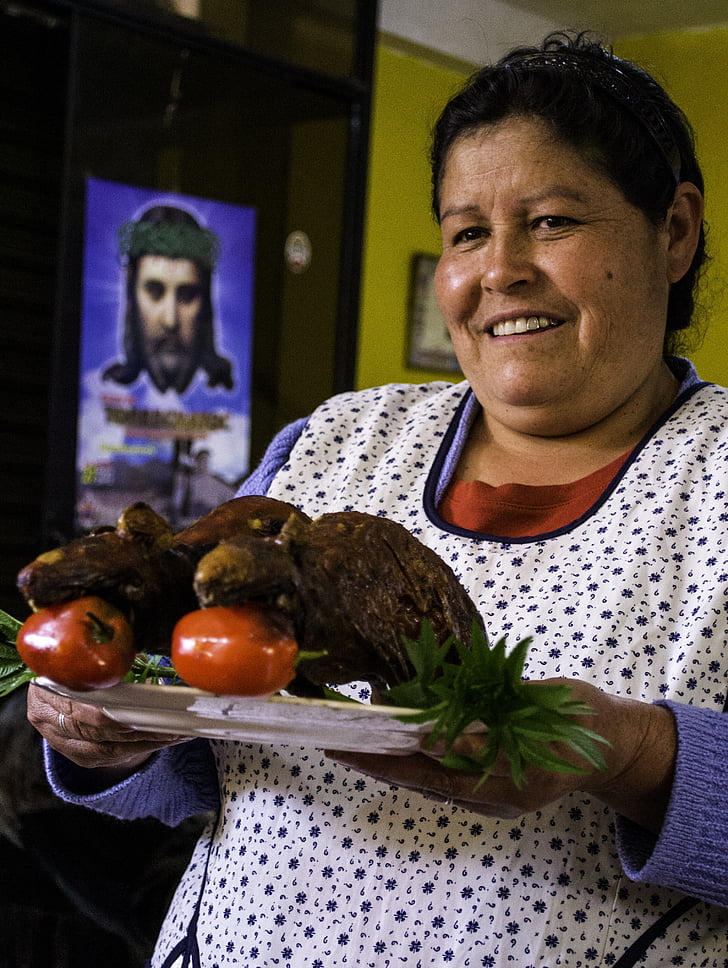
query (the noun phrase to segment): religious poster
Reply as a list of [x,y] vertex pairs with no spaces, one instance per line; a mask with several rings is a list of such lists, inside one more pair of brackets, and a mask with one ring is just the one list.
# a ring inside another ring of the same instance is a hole
[[115,522],[121,510],[139,500],[149,504],[179,529],[231,497],[249,468],[255,209],[190,196],[161,192],[89,178],[86,193],[77,452],[76,527],[80,531]]

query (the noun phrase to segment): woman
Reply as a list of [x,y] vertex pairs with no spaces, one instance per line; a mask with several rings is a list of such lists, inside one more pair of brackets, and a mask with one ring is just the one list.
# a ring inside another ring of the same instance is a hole
[[[472,775],[442,768],[433,753],[398,758],[352,753],[325,758],[310,750],[168,740],[121,730],[90,708],[35,694],[30,717],[61,756],[48,754],[56,789],[69,799],[130,818],[152,812],[171,823],[220,799],[219,823],[200,842],[163,928],[152,965],[520,965],[635,965],[648,950],[649,964],[723,965],[728,918],[728,848],[723,833],[728,728],[721,712],[725,691],[725,574],[721,574],[726,391],[700,382],[689,363],[671,356],[677,334],[691,322],[693,287],[703,259],[702,182],[687,124],[661,89],[646,74],[585,40],[556,37],[482,70],[442,112],[433,147],[433,200],[444,243],[435,286],[467,382],[379,388],[338,397],[280,435],[243,490],[293,501],[312,515],[350,507],[397,518],[450,563],[479,606],[491,635],[535,636],[526,674],[534,680],[564,678],[595,711],[588,724],[611,742],[605,770],[569,775],[533,771],[519,790],[502,768],[474,791]],[[212,745],[221,788],[210,779]]]

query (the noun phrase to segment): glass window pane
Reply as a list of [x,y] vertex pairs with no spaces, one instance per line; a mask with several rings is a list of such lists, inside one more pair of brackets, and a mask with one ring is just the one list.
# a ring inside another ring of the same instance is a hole
[[283,60],[333,76],[348,77],[354,74],[356,67],[356,35],[358,8],[371,0],[242,0],[119,0],[109,0],[110,3],[158,20],[198,25],[207,35],[261,54]]

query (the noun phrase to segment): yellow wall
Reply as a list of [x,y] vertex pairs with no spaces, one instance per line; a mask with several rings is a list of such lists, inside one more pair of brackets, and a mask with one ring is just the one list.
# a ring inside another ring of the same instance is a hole
[[[357,381],[358,388],[389,382],[417,382],[436,378],[453,379],[453,375],[408,368],[405,364],[410,261],[414,252],[439,253],[439,235],[430,215],[428,149],[430,128],[444,102],[461,85],[467,70],[439,66],[411,53],[397,51],[380,43],[377,56],[372,125]],[[703,378],[728,385],[728,290],[721,278],[728,278],[728,149],[724,146],[728,135],[728,73],[722,69],[728,61],[728,28],[694,33],[679,33],[630,39],[614,45],[617,53],[643,64],[660,80],[691,119],[698,133],[698,148],[706,179],[710,250],[714,260],[705,281],[711,309],[704,343],[692,355]]]
[[616,53],[641,64],[657,78],[689,118],[696,132],[698,154],[706,184],[706,218],[708,226],[708,244],[711,260],[703,285],[706,318],[705,335],[702,344],[690,354],[703,378],[728,386],[728,148],[728,74],[725,69],[728,59],[728,27],[697,32],[680,32],[628,39],[614,44]]
[[372,123],[367,213],[365,231],[357,381],[358,388],[390,382],[418,382],[441,377],[452,380],[452,376],[407,368],[405,363],[409,276],[412,255],[417,252],[440,254],[439,232],[430,214],[428,149],[430,130],[443,104],[462,84],[465,75],[380,46],[377,55]]

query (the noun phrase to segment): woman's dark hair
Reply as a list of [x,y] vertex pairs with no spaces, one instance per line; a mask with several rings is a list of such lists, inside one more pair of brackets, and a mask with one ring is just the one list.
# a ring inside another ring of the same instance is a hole
[[[540,46],[516,48],[494,64],[478,70],[446,106],[434,127],[431,154],[433,212],[439,221],[441,183],[451,147],[458,138],[513,116],[536,118],[549,125],[559,139],[571,145],[606,174],[618,186],[628,200],[658,226],[665,219],[679,181],[691,182],[703,193],[705,184],[696,155],[692,128],[682,111],[651,76],[639,67],[620,58],[586,34],[555,33],[548,35]],[[704,227],[689,271],[671,287],[668,306],[665,353],[675,352],[680,344],[679,333],[692,323],[697,282],[706,257]]]

